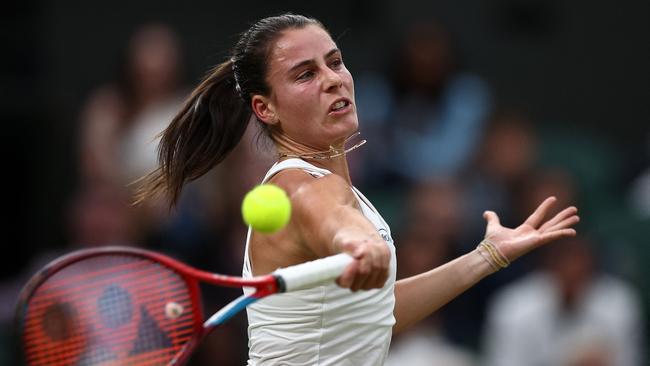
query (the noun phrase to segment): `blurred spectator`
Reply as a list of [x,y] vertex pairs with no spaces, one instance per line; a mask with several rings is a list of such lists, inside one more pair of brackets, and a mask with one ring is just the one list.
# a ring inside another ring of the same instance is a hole
[[528,174],[514,192],[516,202],[514,209],[518,218],[526,218],[546,197],[553,196],[557,199],[554,205],[555,210],[550,211],[549,216],[555,215],[559,207],[568,207],[573,205],[577,205],[576,201],[578,194],[578,187],[575,186],[574,179],[567,171],[561,168],[550,168],[539,169]]
[[[138,209],[130,207],[131,183],[155,169],[157,165],[157,149],[158,135],[170,122],[182,103],[184,92],[181,87],[182,61],[179,41],[175,33],[164,24],[149,24],[140,27],[129,40],[121,67],[119,78],[113,83],[100,87],[92,93],[81,113],[80,140],[80,193],[82,197],[74,200],[83,201],[84,197],[104,196],[124,197],[119,201],[126,206],[120,210],[121,215],[131,217],[126,223],[132,227],[123,229],[121,233],[129,232],[129,237],[117,234],[124,243],[142,242],[168,220],[168,211],[162,202],[150,202]],[[106,212],[109,208],[96,205],[80,205],[76,209],[88,209],[76,217],[95,216],[95,209]],[[112,229],[96,227],[104,222],[108,225],[110,221],[99,220],[94,228],[108,232]],[[76,226],[90,222],[82,219]],[[104,244],[116,241],[108,239]],[[83,231],[89,228],[77,227]]]
[[84,181],[108,181],[122,185],[127,184],[149,172],[157,167],[156,149],[158,140],[157,136],[169,123],[180,107],[184,93],[180,88],[182,58],[179,41],[173,31],[165,25],[151,24],[140,27],[130,39],[117,82],[101,87],[92,93],[82,113],[81,138],[81,176]]
[[389,81],[378,75],[365,75],[357,79],[356,96],[361,124],[360,130],[368,139],[368,156],[373,159],[368,168],[369,179],[383,173],[402,181],[419,181],[435,176],[454,176],[467,164],[481,135],[491,109],[491,94],[486,84],[481,78],[462,70],[449,32],[440,25],[432,22],[414,25],[407,33],[400,48],[392,77]]
[[[543,200],[542,198],[523,210],[518,207],[518,192],[527,191],[528,177],[534,173],[538,156],[538,135],[533,123],[527,115],[514,110],[504,109],[494,114],[489,122],[470,166],[463,172],[461,182],[466,199],[463,212],[462,251],[465,252],[473,249],[475,245],[483,239],[485,232],[485,221],[481,214],[488,209],[497,212],[502,223],[507,226],[521,223],[532,211],[524,211],[538,206]],[[506,273],[511,277],[518,275],[511,267],[508,271],[497,273],[496,278]],[[514,267],[520,266],[520,262],[515,262]],[[555,196],[557,192],[545,192]],[[494,277],[487,279],[494,281]]]
[[632,184],[632,187],[630,197],[630,202],[632,206],[639,215],[644,218],[650,218],[650,168],[644,172],[638,177],[635,180]]
[[[498,213],[501,220],[504,224],[521,222],[514,208],[516,199],[515,192],[519,191],[526,179],[534,170],[537,161],[538,151],[538,137],[531,121],[526,115],[510,110],[504,110],[494,115],[490,121],[472,163],[464,173],[461,180],[467,197],[464,216],[468,220],[464,223],[463,236],[463,242],[467,245],[466,250],[470,249],[483,238],[485,231],[485,222],[482,216],[483,211],[489,209]],[[531,207],[537,207],[541,200]],[[529,216],[530,212],[522,218]]]
[[[640,173],[638,177],[633,181],[629,197],[631,205],[639,216],[645,219],[650,219],[650,166],[648,166],[645,170]],[[650,164],[650,134],[646,137],[645,159]]]
[[[510,227],[520,224],[542,201],[540,194],[556,195],[566,187],[554,187],[538,194],[528,178],[535,173],[538,154],[538,136],[529,117],[520,112],[505,109],[493,114],[471,164],[459,180],[464,198],[462,206],[462,224],[458,232],[459,240],[458,254],[468,253],[484,238],[486,223],[482,216],[484,210],[492,210],[498,213],[503,225]],[[490,296],[501,287],[528,272],[533,254],[514,262],[508,269],[490,276],[477,284],[474,288],[458,297],[445,308],[446,314],[444,325],[449,337],[456,342],[477,350],[480,348],[480,334],[485,321],[485,310]],[[535,191],[535,197],[530,199],[522,197],[521,192],[531,194]],[[523,206],[522,200],[534,202]]]
[[[135,208],[131,204],[133,191],[138,185],[128,185],[157,168],[157,156],[158,134],[164,130],[181,107],[185,93],[181,86],[182,62],[179,40],[172,30],[165,25],[151,24],[139,27],[129,42],[120,78],[114,83],[98,88],[90,97],[81,115],[80,167],[80,188],[70,207],[70,237],[73,247],[116,244],[144,246],[167,253],[194,266],[215,272],[236,275],[240,273],[246,232],[239,213],[239,206],[244,194],[259,182],[272,162],[269,155],[263,151],[255,124],[250,124],[243,140],[220,166],[185,188],[176,207],[170,211],[164,198]],[[237,327],[246,330],[241,319],[232,323],[209,339],[193,359],[192,363],[197,365],[224,364],[242,364],[246,355],[246,332],[236,332]],[[216,309],[242,292],[231,289],[205,287],[204,292],[204,308]]]
[[456,366],[468,366],[477,365],[476,358],[471,352],[453,344],[441,334],[434,315],[431,319],[426,320],[415,328],[407,332],[409,333],[394,338],[386,361],[384,366],[429,366],[433,365]]
[[112,186],[96,184],[90,189],[79,192],[72,203],[68,213],[68,225],[69,239],[73,246],[79,246],[90,247],[106,245],[125,245],[132,244],[132,238],[136,235],[132,232],[133,228],[132,222],[134,218],[133,213],[130,209],[130,197],[119,190],[115,190]]
[[643,320],[638,296],[626,282],[598,272],[592,244],[583,234],[575,238],[569,239],[546,248],[543,268],[515,282],[497,294],[489,307],[487,326],[484,334],[486,365],[503,366],[551,365],[564,366],[640,366],[642,361],[641,349]]
[[227,323],[217,329],[203,340],[191,358],[188,365],[197,366],[212,366],[216,365],[223,366],[236,366],[245,365],[248,359],[247,338],[246,331],[247,321],[244,313],[236,316]]
[[[397,254],[398,262],[398,278],[404,278],[428,271],[447,262],[455,256],[454,250],[456,246],[457,234],[460,229],[460,210],[462,199],[457,183],[450,180],[438,180],[419,184],[410,191],[406,213],[406,224],[398,238]],[[413,366],[437,364],[449,366],[469,366],[475,364],[475,357],[471,352],[450,342],[446,337],[441,322],[446,313],[443,308],[405,332],[395,336],[385,366],[409,365]]]

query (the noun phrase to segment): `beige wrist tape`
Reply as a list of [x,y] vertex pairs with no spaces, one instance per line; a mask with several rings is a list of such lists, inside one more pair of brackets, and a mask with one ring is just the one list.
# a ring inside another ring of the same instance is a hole
[[479,254],[497,271],[501,269],[509,266],[510,262],[493,243],[486,239],[484,239],[477,247]]

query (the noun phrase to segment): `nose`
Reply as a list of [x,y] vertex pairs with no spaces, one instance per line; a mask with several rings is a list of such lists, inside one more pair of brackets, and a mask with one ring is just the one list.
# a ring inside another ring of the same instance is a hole
[[341,77],[338,73],[330,69],[328,67],[324,73],[323,87],[325,91],[332,91],[338,89],[342,86],[343,82]]

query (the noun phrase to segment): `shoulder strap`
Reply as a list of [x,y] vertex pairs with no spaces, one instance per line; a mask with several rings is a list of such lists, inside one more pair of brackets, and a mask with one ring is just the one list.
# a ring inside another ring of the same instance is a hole
[[329,170],[323,169],[310,164],[303,160],[295,158],[291,158],[274,164],[269,170],[263,179],[262,183],[266,182],[279,172],[283,170],[290,169],[300,169],[305,171],[311,175],[317,178],[330,174],[332,174]]

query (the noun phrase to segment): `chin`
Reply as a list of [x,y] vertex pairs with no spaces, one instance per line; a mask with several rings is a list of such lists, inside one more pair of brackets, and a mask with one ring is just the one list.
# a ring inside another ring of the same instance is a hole
[[356,113],[351,113],[341,118],[332,119],[328,119],[322,127],[326,129],[323,136],[327,136],[329,141],[333,141],[337,143],[343,141],[356,132],[358,131],[359,125],[358,119]]
[[347,116],[344,118],[339,120],[335,120],[332,124],[337,125],[345,128],[351,130],[355,133],[359,126],[359,124],[358,119],[356,113],[355,114]]
[[346,140],[358,131],[358,124],[354,123],[356,124],[351,124],[347,125],[342,129],[338,129],[335,134],[332,135],[333,146],[344,143],[345,141]]

